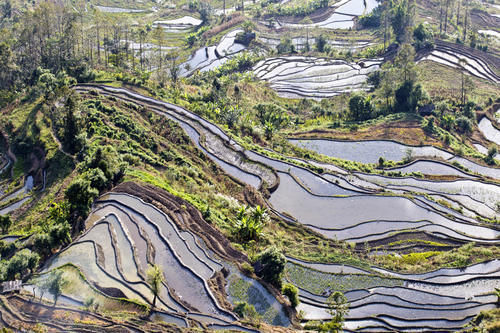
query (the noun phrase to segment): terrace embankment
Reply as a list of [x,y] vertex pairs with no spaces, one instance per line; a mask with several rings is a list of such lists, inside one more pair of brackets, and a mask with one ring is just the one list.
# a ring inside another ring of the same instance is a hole
[[[130,194],[140,198],[146,202],[152,204],[169,215],[175,223],[179,229],[190,231],[203,240],[208,248],[224,259],[235,262],[240,263],[248,261],[247,257],[242,253],[234,249],[226,238],[215,228],[203,219],[199,211],[186,201],[152,185],[127,182],[117,186],[113,191]],[[245,197],[252,198],[252,200],[258,200],[256,195],[254,195],[253,190],[248,187],[244,189]]]

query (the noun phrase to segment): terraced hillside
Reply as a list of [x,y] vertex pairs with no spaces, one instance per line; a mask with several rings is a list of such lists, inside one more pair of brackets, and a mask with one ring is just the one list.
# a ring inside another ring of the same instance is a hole
[[7,332],[305,332],[497,332],[500,326],[500,227],[500,76],[499,4],[473,1],[275,0],[180,0],[158,1],[86,0],[31,1],[7,0],[0,3],[0,289],[0,327]]
[[[484,223],[484,219],[497,219],[498,215],[492,206],[497,202],[500,191],[493,182],[477,179],[486,176],[477,171],[465,173],[450,163],[430,161],[426,162],[443,166],[442,172],[434,165],[427,167],[439,176],[446,175],[456,177],[454,181],[427,181],[412,177],[405,178],[357,173],[351,174],[341,169],[320,175],[305,168],[264,156],[233,143],[225,156],[239,153],[247,158],[239,162],[240,169],[230,175],[244,182],[259,175],[243,165],[260,163],[275,171],[279,178],[279,184],[269,198],[269,207],[280,216],[291,223],[300,223],[327,237],[358,243],[384,244],[384,239],[391,238],[393,244],[398,238],[398,234],[405,235],[409,232],[417,239],[427,240],[432,239],[434,243],[453,244],[472,242],[479,244],[494,244],[498,236],[497,229]],[[498,283],[496,279],[498,267],[494,266],[479,274],[461,274],[459,270],[444,274],[458,277],[441,279],[439,273],[429,281],[416,275],[409,278],[379,270],[372,273],[381,273],[396,276],[396,280],[389,280],[388,284],[409,287],[401,292],[409,301],[414,290],[432,291],[437,297],[444,297],[453,288],[463,291],[469,290],[469,294],[457,293],[456,300],[462,299],[463,312],[456,312],[455,303],[446,298],[434,300],[432,304],[442,304],[442,311],[453,311],[454,318],[446,316],[449,329],[463,325],[481,310],[494,308],[495,296],[481,296],[491,293]],[[372,304],[370,297],[365,300],[349,299],[359,311],[348,316],[346,328],[379,327],[403,329],[413,327],[437,328],[443,325],[442,318],[433,309],[417,311],[410,305],[399,305],[398,309],[412,308],[406,311],[401,310],[394,316],[394,309],[383,310],[383,305]],[[303,303],[299,309],[305,313],[305,320],[328,319],[326,297],[329,290],[337,289],[327,277],[321,277],[322,284],[318,285],[308,278],[302,281],[291,272],[293,277],[284,277],[305,291],[300,293]],[[129,91],[101,86],[92,86],[95,90],[139,103],[145,103],[186,116],[189,112]],[[434,149],[422,149],[418,155],[440,157],[446,161],[454,158],[452,154]],[[426,160],[421,160],[410,164],[414,169],[403,171],[405,166],[399,167],[398,175],[429,174],[418,166]],[[191,114],[220,140],[230,140],[220,129]],[[309,291],[302,283],[315,285],[315,295],[323,296],[323,301],[308,302]],[[392,315],[393,320],[381,319],[374,323],[366,320],[376,314],[384,318],[384,311]],[[221,166],[231,163],[230,159],[222,160],[212,155],[213,161]],[[351,287],[341,291],[357,290],[359,285],[352,281]],[[194,143],[199,143],[199,136],[192,132],[190,136]],[[478,296],[481,301],[466,303],[471,296]],[[415,326],[397,325],[412,319]],[[356,156],[365,156],[365,154],[349,150]],[[385,286],[375,283],[367,289]],[[378,281],[385,278],[376,275],[372,278]],[[344,271],[342,266],[335,273],[340,274]],[[346,274],[345,279],[358,278]],[[370,308],[372,312],[363,311],[364,307]],[[363,146],[370,151],[374,149],[369,146]],[[248,184],[258,187],[260,183]],[[447,283],[432,283],[443,280]],[[390,169],[389,174],[397,172]],[[312,274],[301,272],[305,276]],[[470,161],[479,168],[484,168]],[[386,207],[393,208],[389,212]],[[457,171],[450,174],[449,170]],[[489,168],[492,172],[497,169]]]

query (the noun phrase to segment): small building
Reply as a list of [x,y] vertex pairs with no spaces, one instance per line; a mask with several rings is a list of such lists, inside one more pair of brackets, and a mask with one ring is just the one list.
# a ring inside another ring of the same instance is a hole
[[2,293],[5,293],[15,291],[20,291],[22,287],[22,280],[11,280],[13,281],[8,281],[2,282]]

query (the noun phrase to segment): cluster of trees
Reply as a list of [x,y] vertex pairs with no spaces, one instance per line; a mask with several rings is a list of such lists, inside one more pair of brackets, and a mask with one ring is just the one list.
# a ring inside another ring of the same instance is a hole
[[118,183],[124,174],[127,163],[122,161],[121,157],[112,146],[107,145],[103,147],[98,147],[93,151],[88,153],[84,160],[78,167],[80,170],[80,175],[74,179],[65,191],[65,197],[68,202],[69,208],[69,214],[74,223],[86,217],[93,202],[100,192]]
[[[411,113],[415,113],[419,107],[429,102],[429,96],[420,83],[418,83],[418,74],[414,60],[415,54],[414,48],[409,44],[403,44],[400,48],[393,64],[385,64],[382,69],[370,75],[369,82],[374,85],[376,94],[371,96],[367,96],[363,93],[359,94],[354,94],[349,101],[349,113],[352,120],[361,121],[374,118],[381,114],[397,113],[402,112]],[[374,96],[380,97],[374,102]]]
[[265,281],[281,290],[282,284],[282,278],[283,272],[285,268],[286,263],[286,259],[284,255],[275,247],[271,247],[259,254],[256,259],[254,266],[255,273]]
[[2,281],[18,279],[21,279],[30,274],[37,268],[40,258],[38,254],[28,249],[23,249],[18,251],[9,259],[5,259],[0,262],[0,278]]
[[[161,27],[154,28],[150,25],[131,28],[132,24],[127,17],[120,17],[101,12],[95,8],[72,8],[47,1],[36,4],[33,8],[20,11],[4,10],[4,19],[0,25],[4,28],[0,40],[0,106],[13,100],[18,93],[27,87],[32,86],[40,76],[36,68],[42,68],[54,74],[64,71],[82,83],[93,79],[93,69],[105,66],[135,71],[138,75],[147,69],[158,68],[159,77],[166,77],[170,67],[177,68],[176,64],[171,65],[171,60],[177,58],[164,50],[165,32]],[[157,43],[152,52],[146,52],[145,44],[149,41]],[[206,2],[201,2],[197,7],[203,20],[203,15]],[[138,50],[132,46],[133,41],[139,41]]]
[[273,137],[274,133],[279,130],[286,127],[290,124],[290,118],[285,109],[275,104],[269,103],[260,103],[254,106],[257,117],[264,129],[266,138],[269,140]]
[[49,210],[49,217],[42,226],[42,230],[33,236],[33,249],[39,254],[45,257],[51,255],[53,250],[70,243],[71,241],[71,228],[69,212],[69,206],[68,202],[64,201],[60,203],[52,203],[52,204]]
[[[297,53],[296,47],[293,43],[292,39],[288,37],[283,37],[277,47],[278,54],[284,54]],[[329,53],[331,49],[330,44],[329,46],[326,37],[322,34],[321,34],[315,38],[315,51],[322,53]],[[307,37],[306,42],[304,46],[301,50],[303,52],[308,52],[312,49],[309,44],[309,37]]]

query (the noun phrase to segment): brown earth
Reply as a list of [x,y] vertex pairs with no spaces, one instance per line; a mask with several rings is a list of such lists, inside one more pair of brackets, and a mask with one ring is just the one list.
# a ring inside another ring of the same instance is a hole
[[57,305],[58,306],[49,305],[32,301],[32,299],[25,296],[12,293],[6,296],[0,296],[1,303],[0,310],[0,326],[10,329],[16,332],[20,331],[27,332],[114,332],[188,332],[189,330],[183,330],[173,325],[140,320],[116,320],[109,317],[87,311],[75,309]]

